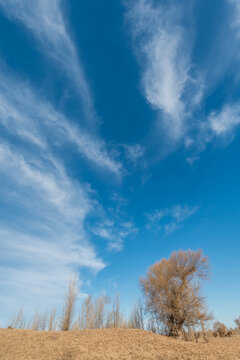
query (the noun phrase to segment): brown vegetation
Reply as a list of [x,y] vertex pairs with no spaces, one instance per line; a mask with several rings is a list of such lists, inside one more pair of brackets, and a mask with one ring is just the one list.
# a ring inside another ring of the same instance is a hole
[[63,310],[63,315],[60,324],[60,329],[63,331],[68,331],[70,330],[73,319],[74,313],[75,304],[78,292],[77,291],[77,284],[76,280],[71,280],[69,283],[68,291],[66,295],[65,302],[65,306]]
[[206,312],[203,298],[199,294],[200,287],[199,280],[207,278],[209,266],[208,259],[204,257],[201,250],[195,252],[191,250],[185,251],[180,251],[172,253],[169,259],[163,259],[151,266],[147,274],[146,278],[140,280],[144,294],[146,298],[148,310],[152,313],[155,318],[157,323],[162,323],[166,330],[168,336],[179,337],[181,331],[184,335],[185,330],[197,326],[201,327],[203,334],[206,340],[204,325],[212,317]]
[[240,315],[238,318],[234,320],[238,329],[240,330]]
[[[154,359],[158,360],[171,359],[240,359],[240,318],[235,319],[237,329],[229,329],[222,323],[217,321],[213,325],[213,330],[208,329],[208,323],[213,317],[207,313],[204,300],[200,294],[200,280],[207,278],[209,267],[208,259],[204,257],[201,250],[195,252],[191,250],[185,251],[180,250],[171,254],[169,259],[163,259],[149,268],[146,278],[140,280],[146,302],[145,307],[140,299],[134,306],[128,320],[124,317],[120,307],[119,295],[117,293],[112,302],[105,294],[94,298],[90,295],[84,299],[81,306],[77,308],[76,303],[78,293],[76,280],[70,281],[66,295],[61,317],[58,320],[56,310],[48,311],[42,313],[36,312],[31,320],[27,321],[23,309],[12,315],[11,320],[7,329],[0,329],[0,360],[45,359],[53,360],[102,359]],[[175,337],[175,339],[160,335]]]
[[229,336],[228,331],[228,330],[225,324],[222,323],[217,321],[213,324],[213,328],[215,332],[215,334],[219,335],[219,337],[222,337]]

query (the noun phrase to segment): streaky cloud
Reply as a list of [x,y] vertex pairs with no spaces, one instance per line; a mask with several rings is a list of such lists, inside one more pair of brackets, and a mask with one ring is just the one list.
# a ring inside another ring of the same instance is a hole
[[233,6],[234,12],[234,18],[232,24],[233,28],[235,28],[237,32],[238,36],[240,36],[240,4],[238,0],[226,0]]
[[167,130],[168,135],[175,141],[183,137],[187,129],[187,121],[192,109],[200,103],[202,97],[203,87],[203,80],[200,73],[193,77],[192,72],[193,65],[191,62],[191,47],[187,40],[187,35],[186,31],[179,21],[179,8],[172,3],[163,5],[160,4],[156,5],[150,0],[138,0],[130,2],[130,6],[126,1],[128,11],[126,16],[130,24],[136,54],[142,70],[142,83],[143,91],[147,101],[151,104],[153,108],[162,112],[162,118]]
[[189,154],[187,158],[188,163],[192,163],[198,159],[200,153],[205,150],[209,143],[220,143],[225,145],[229,145],[233,140],[237,133],[237,129],[240,124],[240,105],[239,101],[234,103],[227,103],[223,105],[222,109],[215,111],[210,112],[204,121],[200,123],[197,135],[193,137],[186,137],[185,142],[186,149],[189,150]]
[[35,1],[21,0],[10,0],[8,1],[0,0],[0,6],[4,12],[9,18],[17,21],[24,25],[33,35],[39,44],[43,52],[57,64],[62,68],[76,88],[80,95],[85,115],[90,124],[96,120],[93,101],[86,77],[83,69],[78,57],[77,51],[68,31],[61,9],[61,0],[39,0]]
[[148,222],[147,227],[150,231],[151,230],[163,231],[166,236],[183,226],[183,222],[189,218],[198,211],[199,207],[198,206],[192,207],[185,205],[181,205],[177,204],[169,208],[160,209],[156,210],[152,213],[147,215]]
[[[28,84],[10,73],[6,69],[1,63],[0,66],[0,94],[0,122],[9,132],[14,134],[22,139],[31,143],[41,148],[45,148],[54,144],[63,144],[68,142],[76,147],[76,150],[90,163],[114,174],[118,177],[121,177],[123,170],[121,163],[114,159],[114,155],[108,151],[107,147],[104,141],[84,130],[78,125],[74,125],[65,115],[57,111],[49,102],[45,100]],[[49,138],[48,133],[50,133],[50,140]]]
[[[5,142],[0,145],[0,167],[1,189],[0,196],[1,202],[8,202],[8,215],[7,219],[2,218],[0,222],[0,247],[1,269],[0,283],[5,292],[15,294],[11,304],[5,303],[4,308],[6,313],[20,306],[28,306],[28,311],[33,310],[33,306],[59,305],[56,300],[63,291],[69,279],[79,273],[83,267],[95,273],[103,269],[105,265],[102,259],[98,257],[95,250],[85,229],[85,220],[93,212],[97,205],[89,185],[72,180],[67,174],[63,166],[58,160],[47,153],[43,156],[36,156],[30,151],[26,151],[17,145],[13,146]],[[0,298],[4,304],[4,293]],[[43,303],[38,300],[45,296]],[[3,261],[7,258],[8,262]]]

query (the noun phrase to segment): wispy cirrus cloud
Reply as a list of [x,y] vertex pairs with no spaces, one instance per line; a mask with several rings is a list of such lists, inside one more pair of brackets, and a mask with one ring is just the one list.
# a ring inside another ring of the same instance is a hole
[[129,3],[126,2],[128,11],[126,16],[130,24],[134,43],[134,47],[142,70],[142,88],[147,101],[151,104],[153,108],[162,112],[162,117],[169,135],[172,139],[176,140],[182,137],[187,129],[187,120],[192,110],[201,100],[203,88],[203,82],[200,74],[193,76],[193,65],[191,62],[191,48],[190,44],[186,39],[188,38],[186,30],[181,24],[179,16],[181,12],[179,6],[173,5],[175,3],[157,4],[150,0],[136,0]]
[[[33,307],[53,304],[57,306],[56,299],[60,298],[68,280],[83,268],[95,273],[106,267],[104,261],[99,257],[85,226],[86,219],[96,212],[99,205],[95,198],[96,194],[88,183],[74,179],[69,175],[61,155],[62,150],[72,154],[80,163],[83,159],[91,166],[112,173],[120,179],[124,170],[122,165],[104,141],[75,124],[62,113],[55,109],[46,99],[47,93],[43,96],[28,83],[14,74],[1,62],[0,67],[0,126],[2,131],[0,149],[0,177],[1,181],[0,202],[5,210],[0,220],[0,243],[1,273],[0,282],[2,290],[1,299],[6,314],[20,306],[26,306],[30,312]],[[0,5],[9,18],[18,20],[31,31],[45,53],[64,69],[81,96],[83,109],[87,120],[92,121],[95,116],[93,102],[83,70],[78,60],[77,52],[67,31],[58,0],[48,1],[37,1],[31,4],[27,1],[10,0],[8,4],[0,0]],[[9,302],[9,294],[13,295]],[[38,299],[44,300],[39,304]]]
[[102,223],[98,223],[91,228],[91,232],[96,236],[101,239],[106,240],[108,245],[107,247],[109,251],[121,251],[124,246],[124,241],[128,238],[137,233],[137,229],[134,224],[130,221],[119,221],[119,219],[111,218],[111,220],[107,220]]
[[0,123],[9,132],[41,148],[45,148],[50,145],[55,147],[69,143],[74,146],[81,156],[97,167],[110,172],[121,178],[123,168],[121,164],[108,149],[103,140],[99,139],[96,135],[94,136],[84,130],[79,126],[75,125],[63,114],[57,111],[48,101],[41,99],[41,95],[36,92],[30,85],[10,73],[2,63],[0,63]]
[[[231,143],[237,134],[240,123],[240,102],[236,97],[233,101],[228,99],[218,110],[211,110],[202,121],[199,121],[194,136],[186,135],[185,142],[186,148],[190,149],[190,156],[186,159],[190,162],[192,162],[198,157],[200,152],[204,150],[208,144],[213,142],[218,143],[224,143],[224,145]],[[240,3],[236,0],[227,0],[227,3],[231,6],[232,14],[232,21],[230,21],[228,25],[233,30],[231,33],[234,41],[234,34],[239,46],[240,34]],[[236,60],[239,62],[238,53],[235,53]]]
[[[1,181],[0,202],[4,205],[4,211],[1,215],[0,228],[0,247],[1,273],[5,275],[0,277],[2,292],[1,298],[4,303],[4,293],[12,294],[13,298],[10,303],[3,304],[6,314],[20,306],[28,306],[29,312],[34,306],[59,305],[56,299],[65,287],[68,279],[80,271],[83,267],[95,272],[99,271],[105,267],[105,263],[98,256],[85,230],[85,221],[97,204],[89,185],[72,180],[67,174],[62,164],[46,152],[42,157],[24,148],[11,145],[6,142],[0,145],[0,175]],[[46,295],[42,304],[37,301]]]
[[166,236],[183,226],[183,222],[189,218],[196,213],[199,208],[197,207],[190,207],[187,205],[174,205],[173,207],[157,210],[150,214],[147,214],[148,223],[147,228],[151,230],[163,231]]
[[132,238],[139,231],[132,218],[128,213],[126,209],[129,202],[129,200],[114,192],[110,198],[110,202],[108,207],[103,211],[100,221],[96,221],[93,225],[90,224],[89,227],[90,232],[96,236],[99,240],[103,240],[107,245],[107,250],[115,252],[121,251],[124,247],[126,241]]
[[187,162],[192,163],[198,158],[200,153],[205,150],[207,146],[211,143],[224,144],[225,146],[232,142],[236,135],[240,124],[240,102],[234,102],[232,103],[227,103],[219,110],[210,112],[204,121],[199,124],[198,131],[194,137],[186,136],[185,141],[185,146],[188,151]]
[[227,0],[229,4],[233,6],[234,12],[234,18],[232,24],[232,25],[236,30],[238,35],[240,36],[240,4],[238,0]]
[[[209,69],[201,70],[192,61],[192,40],[188,35],[186,16],[180,1],[166,2],[156,2],[152,0],[134,0],[130,2],[125,2],[127,10],[126,16],[130,27],[135,51],[141,70],[142,90],[146,99],[153,108],[161,112],[160,121],[165,125],[161,132],[168,135],[173,145],[183,143],[188,154],[187,159],[190,163],[198,158],[200,152],[204,150],[209,143],[224,141],[229,143],[235,137],[239,122],[239,100],[227,101],[218,111],[213,109],[204,114],[204,108],[198,113],[207,89],[207,84],[203,75]],[[238,0],[227,0],[234,11],[232,20],[229,24],[239,38],[240,32],[240,5]],[[237,54],[230,54],[237,57]],[[230,35],[234,36],[233,31]]]
[[85,116],[89,122],[93,122],[95,119],[95,114],[93,101],[83,68],[79,60],[76,48],[67,28],[66,23],[61,8],[61,0],[53,0],[51,1],[45,0],[29,2],[28,0],[10,0],[8,1],[0,0],[0,7],[9,18],[18,21],[30,31],[39,44],[42,51],[58,65],[62,68],[76,88],[80,95]]
[[138,144],[134,144],[130,145],[131,144],[126,144],[122,146],[124,147],[127,159],[132,163],[135,164],[139,163],[143,158],[145,154],[145,149],[142,145]]

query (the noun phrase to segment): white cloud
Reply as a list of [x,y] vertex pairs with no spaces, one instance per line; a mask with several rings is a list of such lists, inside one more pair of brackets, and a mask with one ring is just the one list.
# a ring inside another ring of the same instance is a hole
[[212,112],[209,116],[207,122],[207,123],[213,134],[217,137],[224,136],[233,132],[240,123],[240,103],[236,103],[234,104],[228,104],[224,105],[224,106],[220,112]]
[[100,168],[107,170],[121,178],[122,166],[108,150],[106,144],[96,136],[91,135],[78,126],[72,124],[70,120],[53,108],[48,102],[43,100],[29,85],[19,79],[15,76],[11,75],[1,62],[0,66],[0,123],[11,133],[41,148],[45,148],[48,146],[63,144],[68,142],[74,145],[79,153],[89,162]]
[[237,133],[237,130],[240,124],[240,105],[239,101],[234,103],[228,103],[223,106],[219,111],[213,111],[207,116],[206,120],[199,124],[197,136],[196,134],[194,137],[187,137],[185,140],[185,145],[189,153],[187,160],[190,164],[197,160],[200,152],[204,151],[208,144],[213,143],[228,145],[235,137]]
[[139,162],[144,157],[145,153],[145,149],[142,145],[138,144],[132,144],[134,145],[126,144],[124,146],[123,144],[126,153],[126,157],[127,157],[129,161],[135,164]]
[[180,9],[172,5],[156,5],[150,0],[135,0],[129,8],[127,16],[131,26],[137,55],[143,71],[142,78],[143,91],[147,100],[154,108],[163,112],[163,118],[169,134],[174,139],[182,138],[187,128],[186,120],[194,106],[200,102],[202,96],[203,84],[200,76],[193,78],[191,72],[193,66],[191,62],[190,45],[187,40],[188,39],[186,30],[181,25],[179,19]]
[[[25,154],[25,158],[15,150],[14,152],[6,145],[0,145],[0,163],[3,176],[7,174],[8,178],[12,178],[16,185],[27,187],[34,192],[34,194],[56,208],[60,212],[74,219],[84,217],[91,207],[88,197],[87,190],[78,185],[77,189],[63,171],[63,168],[60,174],[59,170],[51,164],[51,166],[47,165],[40,160]],[[83,212],[73,206],[75,203],[80,202],[85,211]],[[29,158],[27,162],[26,158]],[[77,197],[76,200],[73,198]]]
[[91,232],[98,238],[106,241],[107,245],[107,249],[110,251],[120,251],[123,249],[125,241],[133,236],[139,231],[132,220],[126,212],[124,208],[128,203],[128,200],[115,193],[114,193],[110,199],[111,201],[111,206],[109,206],[107,210],[103,212],[101,221],[96,221],[95,224],[89,227]]
[[30,30],[35,38],[39,43],[43,51],[56,63],[63,68],[65,74],[67,74],[71,81],[75,86],[81,96],[83,108],[86,116],[89,121],[93,121],[94,115],[94,109],[93,102],[83,69],[78,59],[77,52],[73,42],[66,27],[66,24],[62,14],[60,0],[39,0],[35,1],[21,0],[0,0],[0,5],[4,12],[10,19],[14,19],[23,24],[26,28]]
[[155,229],[164,231],[165,235],[167,235],[182,227],[182,223],[187,219],[197,212],[198,207],[190,207],[186,205],[175,205],[170,208],[163,209],[157,210],[151,214],[147,214],[148,222],[147,226],[149,230]]
[[[88,184],[74,180],[69,176],[64,165],[59,159],[59,150],[73,153],[79,162],[82,157],[90,164],[100,169],[110,172],[120,178],[122,173],[122,166],[108,148],[104,141],[75,125],[63,114],[58,111],[40,94],[27,83],[11,73],[1,61],[0,66],[0,125],[6,140],[0,144],[0,200],[5,210],[0,222],[0,249],[1,271],[0,281],[1,291],[2,314],[7,314],[21,306],[25,306],[27,311],[52,305],[58,306],[69,278],[80,272],[83,267],[95,273],[104,268],[106,263],[98,256],[85,228],[85,221],[100,206],[94,197],[95,193]],[[58,0],[50,3],[45,1],[30,3],[26,1],[11,1],[7,4],[0,1],[0,3],[8,13],[24,22],[26,26],[32,30],[50,56],[54,56],[56,61],[63,66],[80,91],[85,112],[89,119],[92,115],[92,102],[81,67],[78,63],[75,50],[64,26]]]
[[[198,131],[197,136],[193,138],[189,137],[185,138],[185,143],[186,147],[191,149],[195,149],[196,153],[202,151],[206,148],[207,144],[216,141],[223,141],[228,144],[233,140],[236,135],[237,129],[240,123],[240,101],[232,101],[224,104],[220,110],[216,111],[211,111],[207,116],[205,120],[199,123]],[[227,0],[230,5],[231,3],[234,18],[231,25],[232,25],[238,35],[240,35],[240,2],[237,0]],[[193,157],[189,156],[189,161],[193,162],[195,154]]]
[[240,4],[238,0],[227,0],[234,8],[234,20],[232,24],[233,26],[236,30],[239,36],[240,36]]
[[115,217],[114,221],[111,221],[107,220],[102,223],[97,224],[91,228],[91,232],[96,236],[101,239],[102,239],[106,240],[108,245],[107,247],[109,251],[120,251],[122,250],[124,245],[124,241],[132,235],[136,234],[137,230],[133,223],[129,221],[125,222],[123,222]]
[[[125,4],[128,10],[126,15],[130,25],[136,54],[142,70],[141,78],[144,95],[153,108],[162,112],[160,118],[166,127],[160,133],[166,132],[172,139],[172,144],[166,143],[172,149],[171,145],[176,144],[178,140],[182,140],[188,153],[187,160],[191,162],[198,158],[198,154],[206,148],[207,144],[213,142],[217,139],[230,142],[234,138],[236,130],[239,125],[239,112],[240,106],[238,102],[227,102],[219,111],[212,111],[204,118],[198,115],[199,106],[203,97],[206,84],[203,75],[192,61],[191,56],[192,38],[187,34],[186,19],[186,15],[180,2],[155,2],[151,0],[134,0]],[[234,10],[234,18],[231,24],[240,37],[240,4],[238,0],[227,0]]]
[[[94,272],[98,272],[105,267],[103,260],[99,258],[85,230],[85,220],[97,206],[97,202],[93,197],[93,193],[88,184],[76,182],[69,178],[62,164],[46,152],[44,156],[36,155],[30,151],[26,151],[18,146],[9,145],[5,143],[0,145],[0,171],[1,187],[0,196],[1,202],[5,203],[5,213],[0,222],[0,252],[1,270],[0,283],[2,291],[0,298],[4,304],[3,313],[7,314],[21,306],[26,306],[28,313],[37,307],[59,305],[62,300],[57,300],[64,290],[69,279],[79,272],[84,267]],[[11,301],[5,302],[6,295],[12,297]]]

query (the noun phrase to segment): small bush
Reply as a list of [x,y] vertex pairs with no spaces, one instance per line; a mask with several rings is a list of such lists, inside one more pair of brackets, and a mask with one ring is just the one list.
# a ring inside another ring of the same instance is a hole
[[213,326],[213,327],[215,331],[215,333],[216,333],[221,337],[223,337],[227,335],[227,330],[228,332],[226,325],[220,322],[215,322]]

